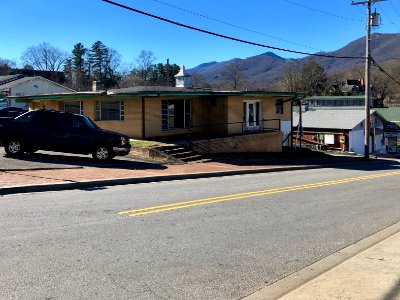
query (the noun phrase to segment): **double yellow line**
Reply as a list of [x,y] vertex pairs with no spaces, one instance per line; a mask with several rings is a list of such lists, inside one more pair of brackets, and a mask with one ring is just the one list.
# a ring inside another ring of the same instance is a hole
[[230,201],[253,197],[255,197],[293,191],[309,189],[353,182],[398,175],[400,175],[400,171],[393,171],[395,172],[390,172],[371,175],[356,177],[342,179],[317,183],[270,189],[244,193],[221,196],[187,201],[155,206],[124,211],[117,213],[121,215],[127,215],[131,217],[136,217],[151,214],[164,212],[210,204]]

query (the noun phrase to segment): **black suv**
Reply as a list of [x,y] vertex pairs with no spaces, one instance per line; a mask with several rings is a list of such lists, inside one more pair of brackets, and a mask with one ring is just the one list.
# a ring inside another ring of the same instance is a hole
[[45,150],[70,153],[83,154],[92,154],[93,158],[100,161],[110,160],[117,155],[127,155],[130,151],[131,147],[129,137],[118,133],[101,129],[91,120],[87,116],[72,113],[53,111],[55,110],[34,110],[23,114],[15,118],[0,118],[0,142],[4,145],[6,153],[11,156],[15,156],[24,153],[22,152],[32,153],[38,150]]
[[28,111],[23,109],[24,108],[14,107],[3,107],[5,108],[0,108],[0,117],[13,117],[13,118],[18,116]]

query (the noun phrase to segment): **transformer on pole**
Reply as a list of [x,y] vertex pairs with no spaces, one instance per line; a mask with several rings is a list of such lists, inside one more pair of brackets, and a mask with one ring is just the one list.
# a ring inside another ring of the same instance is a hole
[[364,145],[364,158],[367,162],[369,160],[370,130],[370,69],[371,63],[370,42],[370,38],[371,26],[379,26],[379,14],[375,11],[372,15],[371,10],[372,3],[381,2],[387,0],[366,0],[368,1],[354,2],[353,0],[352,5],[367,4],[367,15],[366,38],[366,50],[365,77],[365,122]]

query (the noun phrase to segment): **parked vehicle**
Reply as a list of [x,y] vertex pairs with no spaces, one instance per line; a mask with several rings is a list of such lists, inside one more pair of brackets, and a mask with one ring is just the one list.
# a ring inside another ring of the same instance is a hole
[[60,112],[52,110],[33,110],[25,113],[15,118],[0,118],[0,145],[3,145],[7,154],[11,156],[21,155],[23,153],[32,153],[38,150],[46,150],[60,152],[82,154],[91,154],[95,160],[104,161],[111,159],[118,155],[123,156],[129,153],[131,147],[129,137],[118,133],[101,129],[91,120],[87,116],[72,113]]
[[28,111],[22,108],[16,107],[3,107],[5,108],[0,108],[0,117],[10,117],[14,118]]

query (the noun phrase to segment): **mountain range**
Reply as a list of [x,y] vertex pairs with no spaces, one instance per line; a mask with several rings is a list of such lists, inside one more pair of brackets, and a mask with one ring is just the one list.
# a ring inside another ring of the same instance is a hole
[[[268,52],[244,59],[236,58],[227,61],[219,62],[215,61],[201,64],[187,71],[191,74],[198,74],[210,84],[223,79],[229,65],[236,63],[240,66],[240,70],[250,84],[249,88],[263,88],[274,85],[282,78],[282,74],[285,67],[289,62],[298,64],[301,69],[301,65],[312,59],[322,66],[327,74],[349,72],[354,69],[363,67],[365,63],[365,37],[353,41],[338,50],[330,52],[319,52],[318,54],[346,57],[360,57],[360,59],[353,59],[326,57],[309,56],[298,59],[285,59],[271,52]],[[371,41],[370,48],[373,59],[379,64],[400,64],[400,34],[376,34],[371,35]]]

